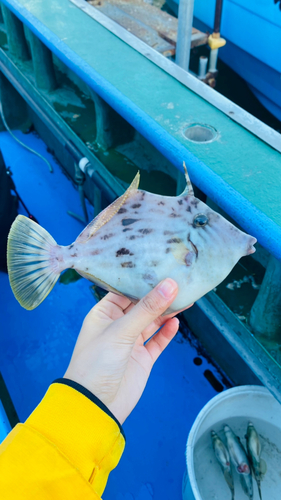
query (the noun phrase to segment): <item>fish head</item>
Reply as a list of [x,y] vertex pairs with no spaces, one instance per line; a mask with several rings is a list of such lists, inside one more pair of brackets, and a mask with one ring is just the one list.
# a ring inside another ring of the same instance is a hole
[[239,229],[204,203],[193,196],[188,196],[186,199],[188,214],[188,222],[187,227],[186,242],[189,252],[186,257],[186,265],[192,266],[192,272],[190,276],[194,285],[197,284],[200,289],[200,293],[194,293],[194,296],[198,295],[202,296],[223,281],[230,272],[241,257],[249,255],[255,252],[255,248],[253,246],[257,240]]

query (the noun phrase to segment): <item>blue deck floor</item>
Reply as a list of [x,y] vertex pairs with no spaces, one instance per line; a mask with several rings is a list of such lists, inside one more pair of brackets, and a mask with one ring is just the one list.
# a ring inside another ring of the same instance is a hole
[[[125,451],[118,467],[111,475],[103,496],[104,500],[173,500],[181,498],[181,486],[185,465],[185,449],[188,433],[196,416],[201,409],[216,393],[202,373],[207,369],[215,370],[203,357],[201,366],[196,366],[193,361],[198,353],[180,333],[156,363],[144,394],[136,409],[123,425],[127,440]],[[0,271],[0,369],[21,421],[27,417],[43,396],[48,386],[55,378],[63,376],[72,352],[83,318],[94,304],[94,298],[90,290],[90,283],[84,279],[69,285],[57,284],[52,292],[40,307],[30,312],[23,309],[14,298],[8,282],[8,276]],[[67,209],[81,214],[78,194],[47,150],[45,144],[33,133],[27,135],[17,132],[17,136],[31,147],[45,156],[53,165],[54,173],[50,174],[45,163],[16,144],[8,133],[0,133],[0,146],[7,166],[12,168],[17,189],[31,212],[60,244],[70,244],[83,229],[82,224],[67,215]],[[20,212],[24,214],[24,210],[20,206]]]

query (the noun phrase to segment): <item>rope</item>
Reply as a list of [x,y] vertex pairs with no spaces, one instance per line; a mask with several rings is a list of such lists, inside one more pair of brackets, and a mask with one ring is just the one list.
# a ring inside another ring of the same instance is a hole
[[4,125],[6,129],[14,139],[17,142],[23,147],[30,152],[37,156],[47,164],[50,172],[53,173],[53,169],[49,161],[40,154],[29,147],[18,139],[13,133],[9,127],[7,123],[4,115],[3,108],[1,100],[0,101],[0,114]]

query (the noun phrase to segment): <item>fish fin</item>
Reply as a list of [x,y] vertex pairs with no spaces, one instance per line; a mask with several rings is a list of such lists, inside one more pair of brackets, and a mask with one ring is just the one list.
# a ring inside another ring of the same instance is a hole
[[109,292],[112,292],[119,295],[124,296],[123,294],[113,287],[95,276],[89,273],[83,271],[77,270],[78,273],[85,278],[99,286],[101,288]]
[[265,461],[266,460],[260,459],[260,470],[262,477],[263,478],[267,471],[267,465]]
[[81,232],[76,241],[81,243],[85,243],[87,241],[103,226],[119,211],[122,206],[133,192],[138,189],[140,178],[139,171],[133,180],[131,184],[124,194],[107,207],[96,217],[91,221],[85,229]]
[[51,249],[57,245],[55,241],[47,231],[38,224],[23,215],[18,215],[12,225],[8,237],[7,259],[10,284],[14,294],[21,306],[28,310],[36,308],[47,296],[54,286],[60,275],[60,271],[57,271],[50,263]]
[[262,500],[262,498],[261,487],[260,482],[257,482],[258,489],[260,500]]
[[185,172],[186,186],[183,192],[183,193],[180,194],[179,197],[190,196],[194,196],[194,193],[192,185],[188,174],[185,162],[183,162],[183,167]]
[[128,295],[126,295],[122,293],[110,285],[98,278],[93,275],[90,274],[83,271],[77,271],[80,275],[92,282],[94,283],[101,288],[109,292],[112,292],[118,295],[128,298],[132,303],[136,304],[139,300],[138,298]]
[[223,474],[224,472],[224,477],[231,491],[234,491],[234,486],[233,477],[230,470],[226,469],[224,469]]

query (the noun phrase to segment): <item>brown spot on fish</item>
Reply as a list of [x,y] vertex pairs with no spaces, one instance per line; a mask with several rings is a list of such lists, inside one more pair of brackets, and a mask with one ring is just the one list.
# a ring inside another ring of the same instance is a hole
[[129,240],[133,240],[137,237],[134,235],[133,235],[129,237]]
[[179,205],[182,205],[183,204],[183,200],[181,199],[182,200],[177,200]]
[[155,286],[156,282],[156,276],[154,272],[153,271],[154,277],[152,274],[146,273],[142,276],[143,280],[153,288]]
[[147,192],[143,191],[141,193],[142,199],[141,197],[141,201],[143,201],[146,193]]
[[122,220],[122,224],[123,226],[127,226],[132,224],[138,221],[140,219],[135,219],[129,218],[131,219],[124,219]]
[[157,208],[152,208],[151,207],[150,212],[153,212],[159,214],[164,214],[165,212],[165,211],[156,207]]
[[137,204],[133,204],[132,207],[134,209],[140,208],[141,206],[141,204],[139,203],[135,203]]
[[169,217],[176,218],[176,217],[180,217],[182,216],[173,212],[169,215]]
[[168,239],[167,243],[181,243],[182,241],[182,239],[178,238],[173,238],[169,240]]
[[131,250],[129,250],[125,248],[123,248],[119,249],[116,253],[116,257],[118,257],[124,255],[135,255],[129,251]]
[[127,209],[123,207],[121,207],[117,213],[120,214],[127,212]]
[[189,205],[186,210],[188,212],[192,213],[192,210],[190,205]]
[[171,235],[175,233],[172,231],[165,230],[163,234],[166,235]]
[[130,231],[133,229],[131,228],[127,228],[123,229],[123,232]]
[[197,209],[198,203],[199,205],[199,200],[193,199],[189,202]]
[[88,267],[86,267],[86,271],[88,271]]
[[69,255],[72,257],[77,257],[77,253],[75,253],[73,254]]
[[72,264],[71,266],[72,270],[74,268],[74,264]]
[[166,248],[165,252],[166,254],[170,252],[171,250],[171,248],[167,247],[169,248]]
[[130,262],[125,262],[121,263],[121,267],[126,268],[131,268],[135,267],[135,263],[134,265],[133,262],[129,261]]
[[157,203],[159,204],[157,205],[163,205],[164,207],[165,203],[162,201],[161,201]]
[[101,253],[101,250],[99,249],[97,249],[93,251],[92,250],[91,255],[97,255]]
[[152,267],[156,267],[158,265],[158,261],[151,261],[151,265]]
[[72,249],[74,245],[75,244],[71,244],[69,247],[69,249]]
[[152,232],[154,230],[150,229],[140,229],[139,232],[143,234],[148,234]]
[[113,236],[115,235],[112,233],[108,234],[106,234],[99,239],[104,240],[106,240],[112,237]]

